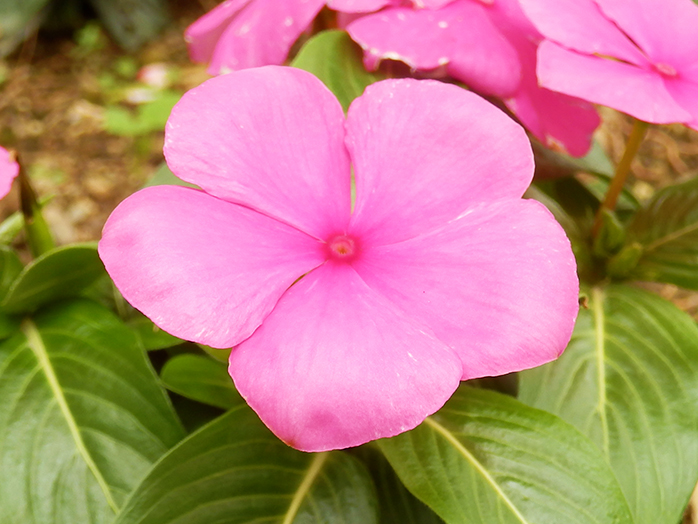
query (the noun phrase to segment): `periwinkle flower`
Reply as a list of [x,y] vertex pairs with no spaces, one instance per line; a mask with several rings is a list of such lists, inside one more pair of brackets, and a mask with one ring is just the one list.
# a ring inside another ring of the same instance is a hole
[[2,198],[9,193],[13,181],[19,173],[19,165],[14,157],[10,153],[9,151],[0,146],[0,198]]
[[540,83],[549,89],[575,96],[622,111],[641,120],[653,123],[683,123],[698,130],[698,6],[690,0],[521,0],[521,4],[532,21],[549,40],[540,45],[538,72]]
[[417,5],[390,7],[354,20],[347,25],[347,32],[364,48],[364,63],[368,69],[375,69],[381,60],[388,58],[402,61],[418,71],[443,71],[483,95],[500,98],[525,126],[543,143],[552,148],[563,150],[575,156],[581,156],[589,150],[592,134],[601,121],[590,103],[539,87],[536,75],[536,50],[543,37],[525,16],[517,0],[452,0],[427,9]]
[[[562,229],[539,202],[520,199],[533,177],[533,156],[523,129],[490,103],[458,87],[429,80],[389,80],[373,84],[351,105],[346,118],[338,101],[315,76],[297,69],[269,66],[216,77],[187,93],[174,109],[166,128],[165,155],[172,172],[204,190],[170,186],[149,187],[127,198],[110,216],[98,249],[108,271],[127,300],[165,330],[179,337],[220,348],[232,347],[229,370],[239,392],[273,432],[290,445],[307,452],[348,447],[409,430],[440,408],[462,380],[507,373],[555,360],[569,341],[577,311],[578,284],[571,247]],[[357,192],[352,207],[352,168]]]

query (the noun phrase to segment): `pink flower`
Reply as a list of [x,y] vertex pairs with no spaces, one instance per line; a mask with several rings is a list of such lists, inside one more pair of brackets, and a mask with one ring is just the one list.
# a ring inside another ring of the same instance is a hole
[[657,123],[680,122],[698,130],[698,7],[690,0],[536,0],[521,0],[522,5],[533,22],[549,40],[540,45],[538,73],[541,84],[547,88],[611,107],[648,122]]
[[[537,202],[520,198],[532,179],[533,159],[524,131],[494,106],[458,87],[433,81],[391,80],[374,84],[350,106],[346,119],[336,98],[313,76],[301,70],[269,66],[216,77],[187,93],[173,110],[166,129],[165,154],[172,172],[204,190],[170,186],[151,187],[132,195],[115,210],[105,226],[98,252],[124,297],[165,330],[180,337],[220,348],[232,347],[229,370],[240,393],[278,437],[298,449],[313,451],[347,447],[410,430],[441,407],[462,380],[522,370],[557,358],[569,340],[577,310],[578,283],[569,241],[546,209]],[[356,183],[356,198],[353,210],[351,200],[352,165]]]
[[8,194],[11,188],[12,182],[19,172],[19,165],[11,154],[7,150],[0,146],[0,198],[2,198]]
[[188,44],[191,59],[196,62],[209,63],[208,73],[215,74],[252,67],[282,64],[287,57],[292,45],[307,28],[324,5],[326,0],[227,0],[190,25],[185,32],[185,39]]
[[375,69],[384,58],[401,60],[417,70],[434,70],[442,66],[448,75],[461,81],[482,94],[502,98],[507,106],[535,136],[550,147],[566,150],[572,155],[581,156],[589,150],[592,133],[599,124],[599,118],[591,105],[583,101],[539,88],[536,76],[536,49],[542,37],[524,15],[516,0],[453,0],[440,9],[417,9],[406,7],[393,7],[358,19],[347,25],[349,34],[365,49],[365,64],[368,69]]

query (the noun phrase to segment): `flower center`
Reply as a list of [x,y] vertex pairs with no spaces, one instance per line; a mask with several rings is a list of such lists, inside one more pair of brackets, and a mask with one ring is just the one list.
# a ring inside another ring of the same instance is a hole
[[337,235],[330,238],[327,243],[327,251],[329,258],[341,261],[351,261],[358,253],[358,246],[354,238],[346,235]]
[[653,64],[656,71],[665,76],[673,77],[677,77],[677,72],[675,68],[668,64],[662,63]]

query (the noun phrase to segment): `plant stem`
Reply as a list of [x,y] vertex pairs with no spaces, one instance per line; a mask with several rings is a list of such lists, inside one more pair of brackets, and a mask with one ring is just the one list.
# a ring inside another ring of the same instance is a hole
[[592,230],[592,236],[595,238],[598,234],[602,224],[602,217],[604,210],[611,211],[615,209],[618,199],[622,191],[629,173],[632,161],[636,154],[647,130],[650,123],[635,119],[633,128],[627,142],[623,156],[618,164],[613,178],[609,186],[603,202],[596,213],[594,224]]

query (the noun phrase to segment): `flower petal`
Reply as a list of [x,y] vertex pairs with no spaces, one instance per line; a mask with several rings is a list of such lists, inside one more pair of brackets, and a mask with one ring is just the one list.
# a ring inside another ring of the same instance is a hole
[[400,0],[327,0],[327,6],[331,9],[347,13],[364,13],[377,11],[387,6],[399,5]]
[[661,124],[665,123],[686,122],[692,119],[690,114],[679,106],[666,89],[662,76],[658,73],[620,62],[575,53],[546,40],[538,48],[538,76],[540,84],[546,88],[619,110],[644,121]]
[[476,95],[456,86],[434,81],[404,79],[385,81],[371,85],[349,108],[347,123],[347,145],[353,158],[356,181],[356,203],[352,231],[365,242],[375,244],[396,242],[422,234],[453,219],[470,206],[504,197],[520,197],[531,182],[533,170],[533,160],[530,143],[522,128],[500,110]]
[[647,64],[647,60],[636,46],[626,37],[624,33],[609,20],[603,14],[592,0],[520,0],[521,5],[528,17],[544,36],[568,48],[587,54],[595,54],[615,57],[639,65]]
[[285,61],[292,46],[301,34],[306,30],[326,2],[322,0],[286,1],[272,0],[251,0],[251,2],[232,19],[218,41],[209,66],[209,73],[216,74],[253,67],[268,65],[280,65]]
[[255,211],[217,199],[197,190],[174,186],[156,186],[138,192],[121,203],[106,222],[98,252],[117,287],[128,301],[164,330],[181,338],[220,348],[230,347],[249,337],[272,309],[279,298],[298,277],[322,263],[323,255],[321,244],[307,235]]
[[173,110],[167,125],[164,151],[169,166],[179,178],[195,184],[214,196],[250,207],[323,239],[330,234],[344,230],[350,213],[350,165],[344,142],[344,114],[339,102],[316,77],[299,69],[270,66],[236,72],[211,79],[186,93]]
[[458,386],[461,370],[460,362],[450,349],[431,335],[428,330],[406,318],[393,305],[369,288],[349,265],[330,262],[307,275],[290,289],[255,334],[231,352],[229,369],[237,388],[250,405],[277,436],[293,447],[306,451],[318,451],[355,446],[377,438],[392,436],[413,428],[440,408]]
[[11,157],[10,152],[0,146],[0,198],[2,198],[8,194],[11,188],[13,180],[19,173],[19,165],[15,159]]
[[348,25],[347,30],[353,39],[360,44],[365,51],[365,63],[369,69],[375,68],[381,59],[394,59],[403,61],[414,69],[429,70],[446,65],[450,75],[461,80],[479,92],[500,97],[511,95],[517,88],[520,78],[518,58],[515,50],[492,23],[487,15],[485,7],[478,3],[466,0],[455,2],[439,10],[424,9],[394,8],[360,18]]
[[537,366],[552,360],[561,354],[570,338],[578,308],[578,284],[575,261],[568,241],[562,229],[542,205],[532,200],[505,200],[471,209],[438,231],[397,244],[368,248],[353,265],[369,286],[381,293],[412,317],[422,319],[438,338],[454,349],[463,361],[463,379],[502,374]]
[[217,43],[223,33],[231,21],[250,0],[227,0],[199,18],[186,29],[184,35],[185,41],[187,42],[190,59],[195,62],[209,62],[212,58]]
[[678,69],[698,62],[698,6],[690,0],[643,0],[639,2],[629,2],[625,0],[594,0],[606,16],[614,22],[645,52],[652,62],[670,65]]
[[695,81],[688,81],[681,79],[665,79],[665,84],[667,89],[672,96],[681,107],[691,114],[692,118],[685,124],[694,129],[698,130],[698,79]]

